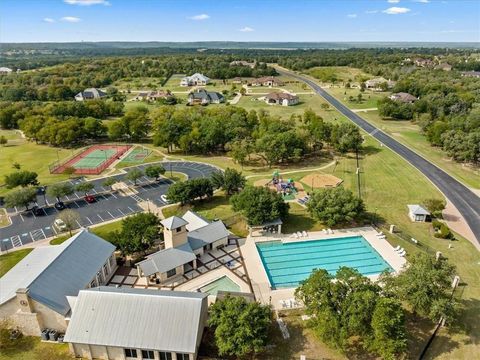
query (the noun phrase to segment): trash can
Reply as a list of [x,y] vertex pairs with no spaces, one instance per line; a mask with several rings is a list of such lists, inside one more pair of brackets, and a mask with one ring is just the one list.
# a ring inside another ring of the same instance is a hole
[[59,343],[63,343],[64,337],[64,335],[59,335],[57,339],[57,340]]
[[49,340],[52,341],[56,341],[58,337],[58,332],[55,330],[50,330],[49,335]]
[[46,328],[47,329],[43,329],[41,333],[41,339],[44,340],[49,340],[49,335],[50,329]]

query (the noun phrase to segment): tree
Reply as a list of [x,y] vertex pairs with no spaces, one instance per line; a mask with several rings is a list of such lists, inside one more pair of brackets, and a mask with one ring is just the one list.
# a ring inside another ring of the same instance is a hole
[[333,226],[340,223],[349,222],[360,217],[365,212],[364,204],[362,200],[354,195],[351,191],[341,187],[334,188],[327,188],[314,190],[311,194],[309,201],[307,203],[307,208],[311,215],[315,218],[329,226]]
[[26,187],[25,188],[21,188],[10,192],[6,194],[4,201],[5,201],[5,206],[10,208],[19,207],[25,207],[28,212],[30,204],[36,201],[36,188]]
[[69,166],[64,169],[62,173],[65,175],[68,175],[69,179],[74,173],[75,175],[76,169],[76,168],[72,166]]
[[74,188],[70,183],[62,182],[64,183],[59,183],[48,186],[46,192],[48,196],[55,197],[58,203],[59,202],[61,197],[70,195],[74,193]]
[[166,170],[165,169],[162,165],[152,165],[147,167],[146,166],[145,173],[148,177],[155,178],[153,179],[157,180],[161,177],[159,176],[164,174]]
[[429,318],[433,321],[437,321],[442,317],[448,321],[453,319],[457,310],[457,305],[453,299],[450,300],[452,279],[455,273],[455,266],[450,264],[446,259],[442,258],[438,260],[426,253],[419,252],[413,255],[409,260],[409,266],[397,276],[384,275],[382,281],[386,284],[385,289],[399,297],[399,299],[407,302],[411,307],[414,312]]
[[85,197],[88,193],[89,192],[94,189],[95,185],[91,182],[90,182],[84,181],[86,182],[82,182],[75,186],[75,190],[78,191],[83,192],[85,195]]
[[224,173],[220,172],[216,172],[212,174],[211,179],[213,184],[216,188],[220,188],[225,191],[227,195],[231,195],[240,191],[245,186],[246,182],[246,178],[242,174],[242,173],[234,169],[227,168]]
[[113,185],[117,183],[118,182],[116,178],[114,177],[109,177],[103,182],[103,186],[110,187],[111,190],[113,190]]
[[122,220],[122,227],[121,231],[114,232],[113,236],[113,242],[124,255],[129,255],[140,252],[144,252],[149,249],[160,236],[160,220],[154,213],[139,213],[128,217]]
[[0,146],[4,146],[8,143],[8,139],[4,136],[2,136],[4,135],[0,136]]
[[249,225],[259,225],[279,218],[283,220],[287,217],[288,214],[289,204],[284,202],[282,195],[265,187],[258,187],[248,186],[239,193],[232,196],[229,202],[232,204],[234,211],[241,212],[245,217]]
[[80,217],[79,213],[71,209],[65,209],[64,211],[60,212],[56,219],[58,219],[62,220],[65,225],[67,231],[68,229],[70,236],[72,236],[72,230],[80,226]]
[[436,217],[442,217],[442,212],[445,208],[446,205],[444,200],[442,199],[430,198],[432,199],[424,199],[423,204],[432,215]]
[[216,301],[210,308],[210,314],[208,323],[214,330],[215,342],[221,356],[229,356],[242,357],[260,352],[264,350],[268,341],[268,335],[272,320],[272,312],[269,306],[262,305],[256,302],[247,302],[244,298],[227,296],[225,299]]
[[190,203],[197,199],[201,199],[205,197],[209,198],[213,196],[214,187],[211,180],[207,178],[199,178],[197,179],[193,179],[181,182],[177,182],[170,186],[167,191],[167,196],[170,202],[174,203],[179,202],[183,205],[187,203]]
[[329,141],[338,152],[345,153],[349,151],[354,151],[360,148],[363,141],[361,134],[358,127],[352,124],[348,123],[344,123],[340,124],[336,124],[332,127]]
[[12,173],[5,176],[5,182],[7,189],[11,189],[18,186],[25,187],[32,185],[34,186],[38,185],[38,179],[37,181],[38,174],[34,172],[25,170],[21,171],[17,171]]
[[140,169],[136,168],[131,168],[133,169],[129,170],[125,177],[128,181],[129,180],[133,181],[135,186],[137,185],[137,180],[143,176],[143,172]]

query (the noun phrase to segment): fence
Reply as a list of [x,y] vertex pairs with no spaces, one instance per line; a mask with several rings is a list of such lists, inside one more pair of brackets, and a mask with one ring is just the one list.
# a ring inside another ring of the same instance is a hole
[[437,251],[428,245],[421,242],[420,241],[416,243],[412,241],[413,236],[412,236],[406,232],[396,227],[396,231],[392,234],[389,232],[389,228],[385,225],[380,225],[376,226],[374,225],[377,229],[382,231],[385,233],[391,234],[393,236],[398,240],[404,241],[408,243],[409,245],[413,246],[419,250],[426,252],[431,255],[435,255]]

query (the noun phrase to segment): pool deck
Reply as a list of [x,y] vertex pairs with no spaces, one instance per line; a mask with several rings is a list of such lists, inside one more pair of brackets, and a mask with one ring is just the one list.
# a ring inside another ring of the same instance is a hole
[[[393,269],[395,273],[401,271],[406,262],[405,258],[398,255],[394,250],[387,240],[378,238],[378,232],[371,227],[355,228],[334,230],[334,234],[326,234],[322,232],[309,232],[307,236],[296,239],[291,237],[291,234],[273,234],[269,236],[255,237],[248,237],[240,247],[253,289],[257,300],[264,304],[271,304],[274,309],[284,309],[280,302],[293,299],[295,288],[289,288],[274,290],[271,289],[268,277],[256,247],[256,243],[267,241],[281,240],[283,242],[295,242],[330,239],[362,235],[369,243]],[[378,275],[367,276],[374,281],[378,279]]]

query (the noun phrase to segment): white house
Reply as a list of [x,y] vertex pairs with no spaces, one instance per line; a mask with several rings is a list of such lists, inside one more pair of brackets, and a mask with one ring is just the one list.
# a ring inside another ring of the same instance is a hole
[[0,279],[0,319],[7,319],[25,335],[40,336],[42,329],[48,328],[63,332],[67,329],[67,320],[71,309],[67,296],[76,296],[81,289],[103,285],[112,277],[117,267],[114,254],[115,246],[108,242],[84,229],[60,245],[37,247],[16,265]]
[[140,277],[147,277],[151,282],[158,283],[163,283],[177,276],[181,276],[190,269],[196,269],[196,259],[207,251],[228,245],[228,237],[229,233],[222,221],[218,221],[210,222],[205,219],[194,212],[189,211],[182,217],[173,216],[162,221],[161,223],[164,228],[164,234],[165,248],[148,256],[145,260],[137,263],[137,270]]
[[13,70],[9,68],[5,67],[0,67],[0,75],[6,75],[11,74]]
[[71,352],[77,357],[88,359],[120,360],[135,359],[180,360],[192,360],[196,359],[207,318],[208,307],[207,300],[208,294],[193,292],[165,291],[145,289],[102,287],[80,291],[77,297],[68,298],[72,304],[72,316],[64,340],[69,343]]
[[88,88],[81,92],[80,92],[76,95],[75,96],[75,100],[77,101],[94,100],[103,98],[107,96],[107,94],[103,91],[99,89],[95,88]]
[[419,222],[424,222],[429,220],[431,214],[425,209],[421,206],[417,204],[413,205],[407,205],[407,206],[409,210],[409,216],[412,221]]
[[198,73],[196,73],[191,76],[188,76],[181,79],[180,85],[185,87],[189,86],[206,85],[210,82],[210,79],[206,76],[202,74]]

